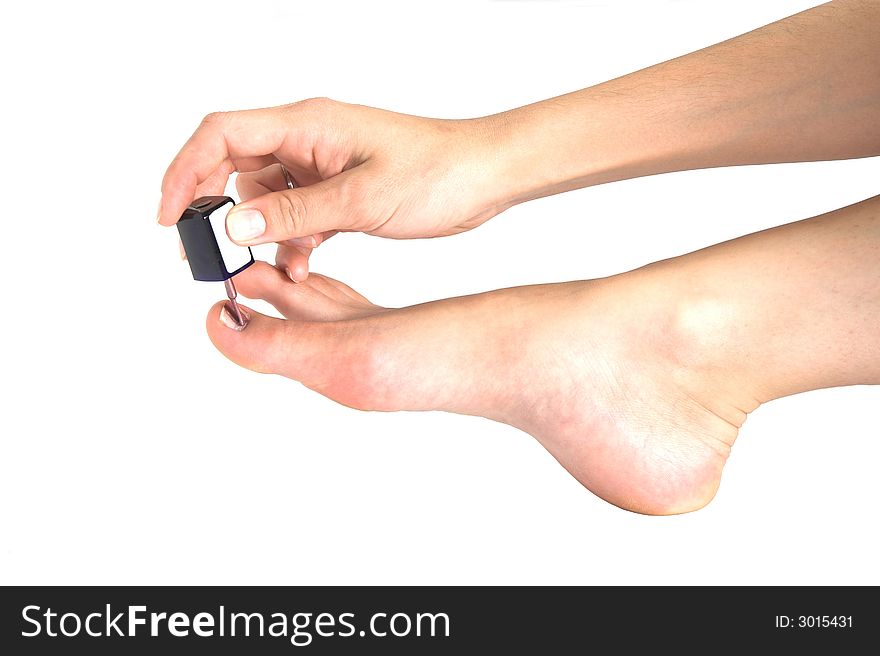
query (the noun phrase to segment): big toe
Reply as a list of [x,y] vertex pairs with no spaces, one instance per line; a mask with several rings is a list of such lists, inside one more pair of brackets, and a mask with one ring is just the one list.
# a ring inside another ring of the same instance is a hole
[[283,320],[267,316],[244,306],[240,306],[248,320],[243,328],[236,324],[225,301],[211,307],[206,320],[206,326],[209,337],[217,349],[236,364],[257,372],[278,374],[301,382],[307,386],[343,404],[364,409],[372,407],[374,391],[370,342],[357,322],[316,322]]
[[262,373],[279,373],[283,365],[284,353],[278,349],[285,350],[283,335],[289,331],[288,322],[265,315],[243,305],[238,304],[244,321],[240,326],[229,303],[224,301],[215,304],[207,314],[206,327],[209,337],[216,348],[233,362],[243,367]]

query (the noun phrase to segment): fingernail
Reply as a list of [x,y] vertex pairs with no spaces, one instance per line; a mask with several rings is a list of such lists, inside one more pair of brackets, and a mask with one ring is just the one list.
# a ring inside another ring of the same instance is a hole
[[301,281],[296,278],[293,270],[291,269],[287,269],[286,271],[287,275],[291,280],[291,281],[295,283],[299,283]]
[[287,239],[287,243],[293,246],[305,247],[310,248],[314,248],[318,245],[316,237],[313,235],[305,237]]
[[226,220],[226,227],[229,237],[233,240],[239,242],[246,242],[257,238],[265,232],[266,226],[266,222],[263,216],[258,210],[250,208],[244,208],[240,209],[234,208],[228,213]]
[[156,220],[157,224],[159,222],[161,218],[162,203],[162,199],[160,196],[159,204],[158,204]]
[[178,238],[179,250],[181,260],[187,260],[187,256],[182,241]]
[[239,307],[243,320],[243,321],[240,325],[236,320],[232,310],[228,302],[221,310],[219,316],[219,320],[228,328],[238,332],[243,331],[247,326],[249,322],[249,316],[243,308]]

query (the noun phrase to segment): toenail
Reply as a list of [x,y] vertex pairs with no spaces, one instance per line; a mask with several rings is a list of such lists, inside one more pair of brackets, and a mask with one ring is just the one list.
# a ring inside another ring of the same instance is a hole
[[246,311],[242,308],[240,309],[243,320],[241,324],[238,323],[232,313],[228,303],[221,309],[219,316],[220,322],[227,327],[237,332],[243,331],[247,326],[250,318]]

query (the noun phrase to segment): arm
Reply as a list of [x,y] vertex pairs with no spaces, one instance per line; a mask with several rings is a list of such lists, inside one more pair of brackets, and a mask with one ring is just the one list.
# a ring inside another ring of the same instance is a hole
[[[493,116],[467,120],[433,120],[317,98],[280,107],[208,115],[169,167],[164,178],[158,221],[171,226],[195,196],[221,193],[232,171],[240,172],[237,182],[242,201],[227,217],[227,231],[238,244],[280,243],[276,265],[295,280],[305,280],[310,249],[340,229],[394,238],[436,237],[469,230],[517,203],[570,189],[663,172],[719,166],[858,157],[880,154],[880,1],[836,0],[731,40],[600,85]],[[299,188],[287,189],[279,164],[292,173]]]
[[605,182],[674,171],[734,165],[855,158],[880,154],[880,1],[838,0],[787,18],[722,43],[586,89],[493,116],[498,133],[505,180],[516,181],[519,186],[504,188],[508,198],[517,202]]

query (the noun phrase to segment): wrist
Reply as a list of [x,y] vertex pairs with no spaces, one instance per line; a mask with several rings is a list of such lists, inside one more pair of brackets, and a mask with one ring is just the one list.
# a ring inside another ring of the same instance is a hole
[[491,145],[490,161],[494,161],[495,183],[499,203],[510,206],[537,198],[611,180],[607,173],[611,167],[610,162],[616,156],[608,147],[608,141],[599,139],[607,130],[592,116],[585,116],[583,103],[574,103],[569,97],[561,97],[514,109],[480,119],[486,125],[487,143]]
[[468,210],[487,219],[518,203],[517,196],[526,191],[526,178],[511,169],[509,149],[511,145],[509,129],[501,114],[454,121],[457,135],[455,148],[446,154],[450,156],[450,164],[456,171],[455,175],[460,179],[460,190],[466,193]]

